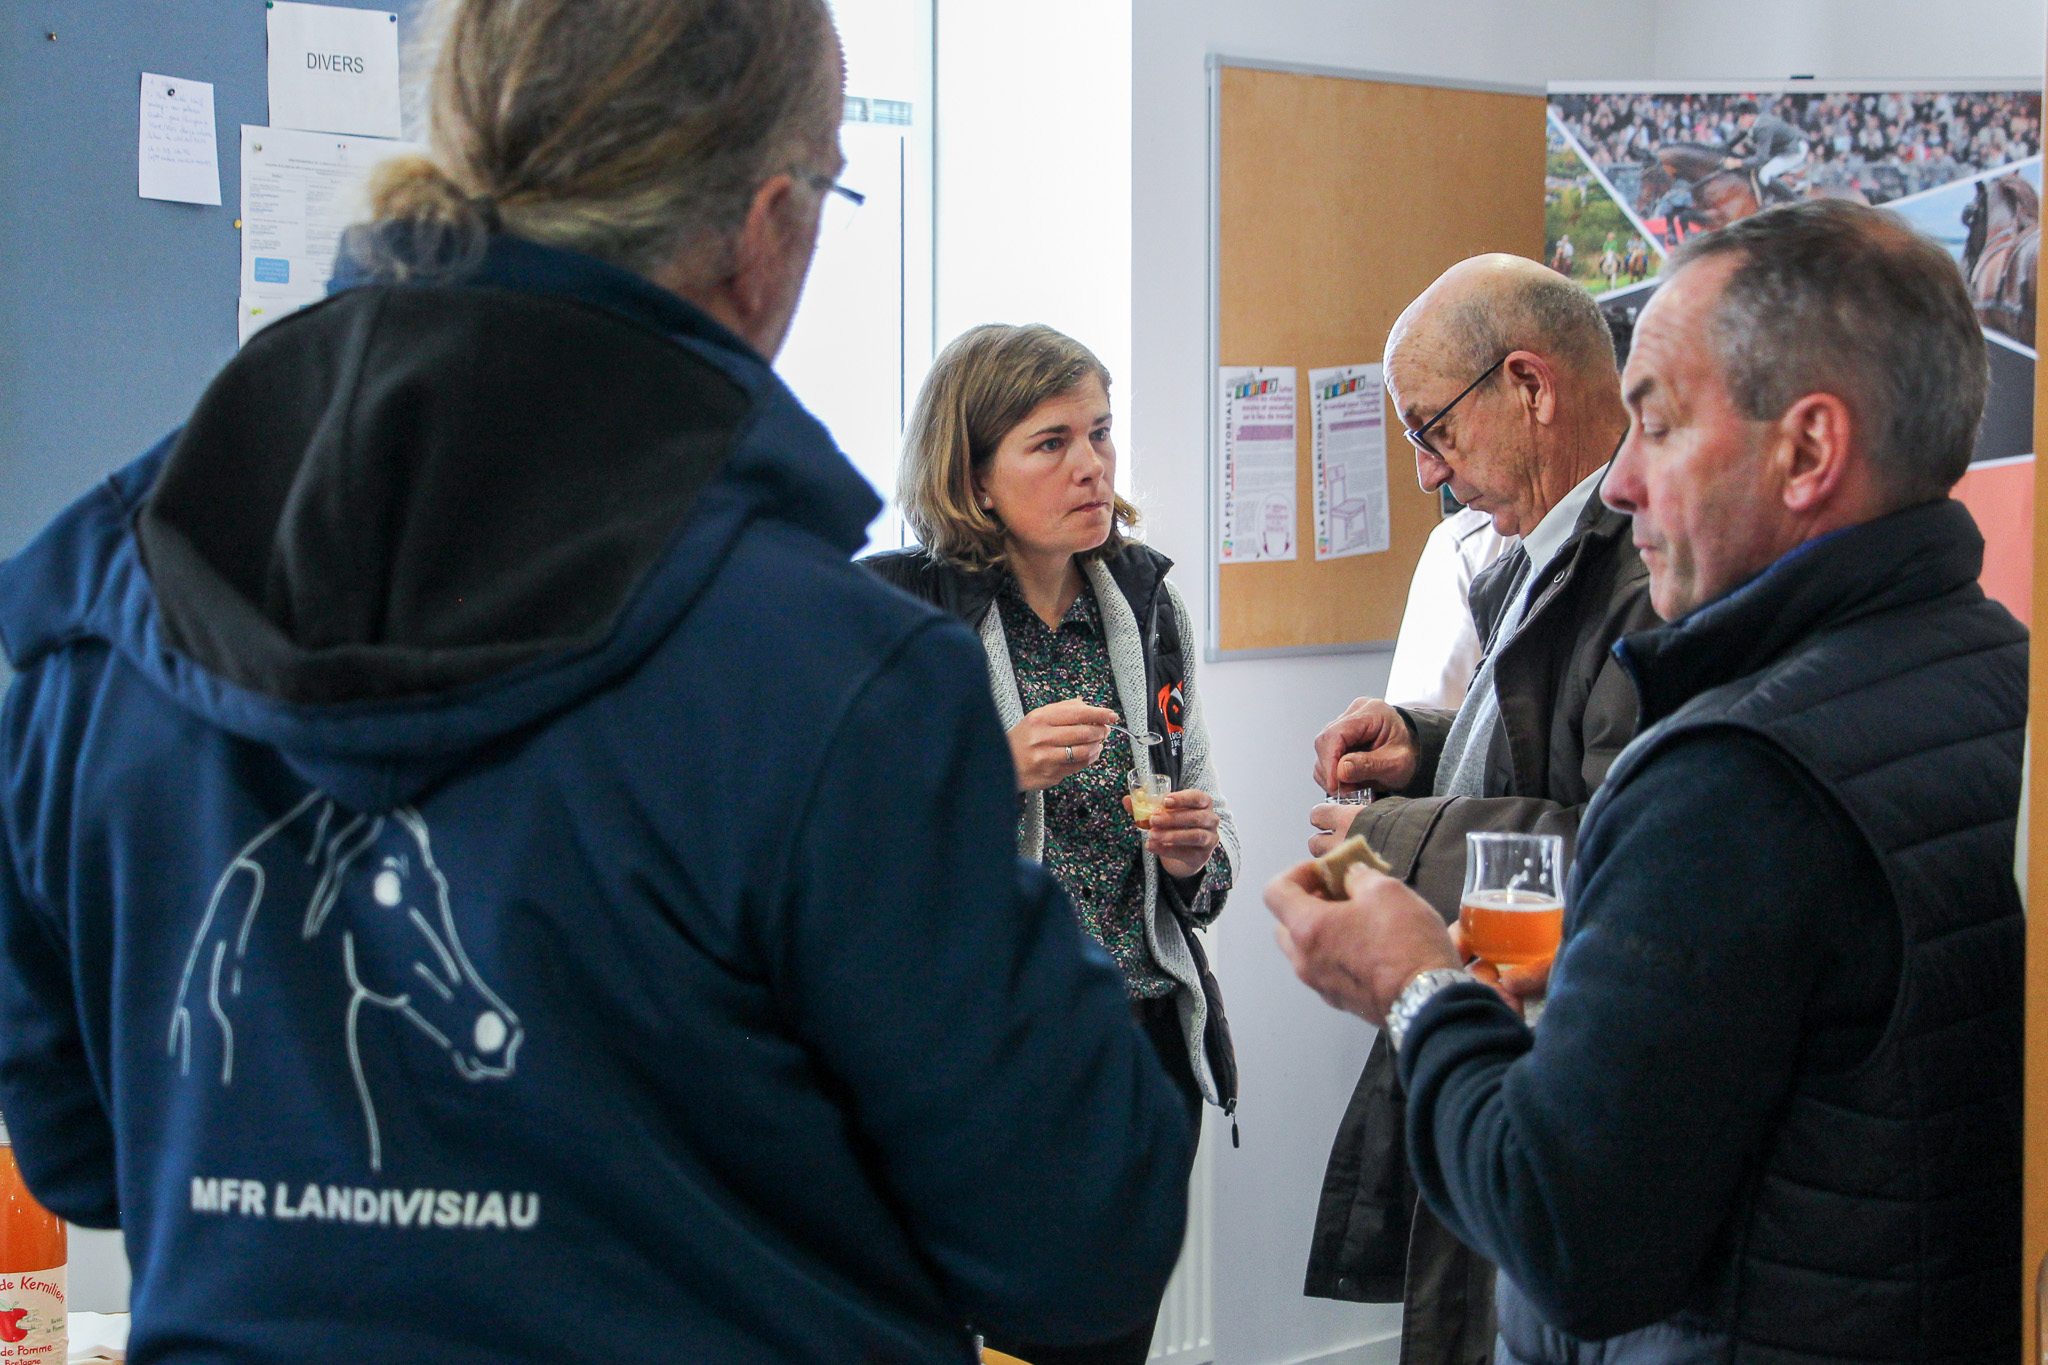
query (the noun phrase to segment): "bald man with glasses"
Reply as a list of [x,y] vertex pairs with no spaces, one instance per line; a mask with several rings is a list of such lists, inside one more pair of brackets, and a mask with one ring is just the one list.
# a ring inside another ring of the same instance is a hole
[[[1585,806],[1636,728],[1635,687],[1609,651],[1621,636],[1659,624],[1626,517],[1603,506],[1598,487],[1628,428],[1610,332],[1589,293],[1534,260],[1489,254],[1454,265],[1404,311],[1388,337],[1385,372],[1426,492],[1447,487],[1460,502],[1491,515],[1498,532],[1521,539],[1472,584],[1471,603],[1487,652],[1457,712],[1410,708],[1361,697],[1316,740],[1315,780],[1329,793],[1369,789],[1385,797],[1363,808],[1333,804],[1316,807],[1311,852],[1320,854],[1350,833],[1361,834],[1448,922],[1456,920],[1469,832],[1556,832],[1571,847]],[[1311,1296],[1404,1303],[1403,1365],[1473,1365],[1490,1357],[1494,1342],[1493,1267],[1457,1242],[1416,1198],[1401,1143],[1401,1103],[1385,1038],[1377,1039],[1337,1135],[1324,1185],[1305,1289]],[[1504,985],[1512,994],[1539,995],[1548,964],[1514,973]]]

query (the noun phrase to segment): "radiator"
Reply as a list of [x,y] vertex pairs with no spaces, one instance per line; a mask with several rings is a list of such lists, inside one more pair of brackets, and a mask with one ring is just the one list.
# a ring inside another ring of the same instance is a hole
[[1213,1201],[1211,1171],[1213,1146],[1206,1122],[1190,1179],[1186,1233],[1182,1252],[1162,1301],[1149,1359],[1181,1365],[1207,1365],[1214,1360],[1212,1246]]

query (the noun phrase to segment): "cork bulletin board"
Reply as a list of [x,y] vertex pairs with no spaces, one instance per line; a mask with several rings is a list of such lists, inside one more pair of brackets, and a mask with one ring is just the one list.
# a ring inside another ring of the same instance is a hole
[[[1544,91],[1211,58],[1211,326],[1209,474],[1211,605],[1208,657],[1222,659],[1383,648],[1397,633],[1408,584],[1426,536],[1439,519],[1439,500],[1418,489],[1411,450],[1389,403],[1385,426],[1391,547],[1384,551],[1319,561],[1314,553],[1309,370],[1377,361],[1398,313],[1444,269],[1473,254],[1498,251],[1542,258],[1546,101]],[[1218,374],[1222,366],[1292,367],[1297,373],[1296,559],[1220,564],[1221,429]]]

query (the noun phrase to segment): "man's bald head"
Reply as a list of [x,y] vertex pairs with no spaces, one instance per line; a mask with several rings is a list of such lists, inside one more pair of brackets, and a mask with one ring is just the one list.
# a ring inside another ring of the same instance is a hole
[[1512,350],[1527,350],[1542,355],[1573,377],[1618,387],[1618,372],[1611,333],[1597,305],[1587,291],[1541,263],[1505,253],[1472,257],[1448,269],[1403,312],[1390,333],[1385,358],[1390,372],[1412,363],[1475,377]]
[[1405,310],[1389,335],[1384,376],[1402,421],[1417,446],[1417,480],[1426,492],[1447,487],[1460,502],[1490,514],[1502,534],[1528,534],[1561,498],[1609,459],[1627,427],[1611,335],[1597,306],[1585,290],[1536,261],[1496,254],[1471,258],[1449,269]]

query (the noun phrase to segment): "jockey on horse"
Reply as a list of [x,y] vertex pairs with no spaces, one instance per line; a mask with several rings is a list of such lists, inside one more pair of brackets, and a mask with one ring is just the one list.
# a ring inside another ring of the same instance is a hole
[[1744,100],[1736,106],[1739,134],[1724,149],[1677,142],[1658,149],[1652,162],[1670,177],[1668,187],[1645,217],[1664,220],[1666,245],[1677,246],[1687,225],[1708,231],[1745,217],[1771,202],[1788,202],[1802,197],[1798,185],[1788,174],[1805,163],[1810,144],[1796,127],[1775,117],[1761,115],[1755,102]]
[[1624,263],[1625,270],[1632,282],[1639,282],[1647,275],[1649,267],[1650,251],[1648,242],[1639,234],[1630,236]]
[[[1787,174],[1805,165],[1811,147],[1799,129],[1773,116],[1760,114],[1757,103],[1745,99],[1735,107],[1740,131],[1728,146],[1722,165],[1731,170],[1747,169],[1754,178],[1760,204],[1791,202],[1801,197],[1795,183],[1786,183]],[[1748,155],[1740,154],[1746,142]]]

